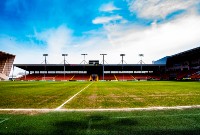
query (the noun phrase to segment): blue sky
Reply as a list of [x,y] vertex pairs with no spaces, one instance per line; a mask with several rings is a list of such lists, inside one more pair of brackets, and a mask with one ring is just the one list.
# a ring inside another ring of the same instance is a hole
[[119,63],[121,59],[119,55],[121,53],[126,53],[125,61],[130,64],[137,63],[140,59],[137,54],[144,53],[144,63],[150,63],[154,60],[196,47],[200,46],[200,3],[196,0],[111,0],[2,0],[0,4],[0,50],[15,54],[16,58],[15,63],[41,63],[43,60],[42,53],[48,53],[49,55],[48,59],[49,63],[61,63],[62,59],[61,53],[68,53],[69,55],[67,59],[69,63],[80,63],[83,59],[80,53],[88,53],[87,60],[92,59],[102,60],[100,53],[107,53],[106,60],[109,63]]

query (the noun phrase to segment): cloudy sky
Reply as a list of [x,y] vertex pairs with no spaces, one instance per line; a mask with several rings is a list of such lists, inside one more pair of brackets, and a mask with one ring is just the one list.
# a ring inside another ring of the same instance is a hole
[[105,58],[108,64],[116,64],[120,63],[120,53],[124,53],[127,55],[124,58],[127,64],[136,64],[140,59],[138,55],[139,53],[145,54],[143,59],[145,63],[150,63],[163,57],[172,55],[176,53],[200,46],[200,0],[2,0],[0,3],[0,50],[16,55],[15,64],[40,64],[44,59],[42,55],[44,53],[48,53],[49,55],[47,59],[50,64],[57,64],[61,63],[63,59],[61,55],[63,53],[69,54],[67,61],[72,64],[79,64],[83,59],[82,53],[88,53],[86,60],[98,60],[102,61],[102,56],[98,55],[101,53],[105,53],[109,54]]

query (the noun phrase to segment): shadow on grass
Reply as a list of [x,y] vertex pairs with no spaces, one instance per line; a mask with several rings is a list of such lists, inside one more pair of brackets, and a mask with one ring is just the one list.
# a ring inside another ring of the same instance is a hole
[[[54,131],[55,134],[71,134],[75,135],[84,134],[109,134],[122,133],[124,132],[119,132],[125,127],[130,127],[135,126],[139,123],[138,122],[132,119],[110,119],[109,117],[100,115],[92,115],[79,120],[65,120],[57,122],[53,124],[55,128]],[[127,131],[126,133],[128,133]]]
[[119,135],[117,134],[124,135],[174,135],[186,135],[190,134],[195,135],[199,135],[200,133],[200,129],[156,129],[156,127],[152,127],[151,125],[145,127],[139,121],[132,118],[111,118],[106,116],[100,115],[90,115],[92,116],[88,116],[80,118],[81,119],[61,120],[56,122],[52,125],[53,131],[51,134],[57,134],[78,135],[98,135],[96,134],[103,135]]
[[102,115],[92,115],[86,118],[89,120],[96,121],[108,120],[109,118],[109,117]]
[[85,130],[87,130],[88,126],[88,121],[83,120],[75,121],[71,120],[67,121],[63,120],[65,121],[61,121],[54,123],[54,133],[51,134],[64,134],[73,135],[84,134]]
[[119,132],[119,134],[126,135],[198,135],[200,134],[200,130],[144,130],[146,131],[139,130],[141,131],[136,131],[126,132],[128,131],[123,132]]
[[0,134],[48,134],[53,135],[57,134],[74,135],[124,135],[199,135],[200,133],[200,128],[195,128],[190,127],[183,129],[156,129],[156,127],[152,127],[151,125],[144,125],[141,123],[132,118],[131,119],[127,118],[117,118],[113,119],[106,116],[97,115],[93,115],[91,116],[81,117],[77,119],[60,119],[52,122],[48,122],[44,123],[42,119],[40,124],[39,122],[36,124],[34,124],[29,121],[28,123],[24,124],[20,124],[19,126],[15,126],[11,129],[6,129],[4,124],[1,124],[0,130]]
[[123,135],[199,135],[200,133],[200,129],[198,130],[178,130],[180,129],[174,130],[160,130],[148,128],[146,129],[135,129],[134,126],[138,127],[137,126],[137,122],[135,121],[124,119],[119,120],[112,122],[108,120],[103,119],[105,120],[100,119],[99,121],[95,119],[91,124],[89,127],[89,122],[86,120],[76,122],[74,121],[62,121],[55,124],[54,130],[55,131],[50,134],[58,134],[77,135],[120,135],[118,134]]
[[135,126],[139,124],[138,121],[137,121],[133,119],[130,119],[126,118],[124,119],[118,119],[115,123],[115,125],[122,126]]

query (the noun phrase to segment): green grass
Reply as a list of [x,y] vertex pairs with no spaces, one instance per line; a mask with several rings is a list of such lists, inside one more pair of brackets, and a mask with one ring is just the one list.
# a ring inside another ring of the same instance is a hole
[[149,81],[145,82],[96,82],[89,87],[89,88],[78,95],[75,99],[64,106],[66,108],[128,108],[141,107],[164,106],[175,106],[196,105],[200,105],[200,82],[183,82],[155,81],[157,82]]
[[58,112],[42,114],[33,115],[11,114],[0,114],[0,121],[6,118],[10,118],[9,119],[0,124],[0,134],[52,134],[87,135],[95,135],[99,134],[104,135],[116,135],[120,134],[124,135],[141,134],[151,135],[158,134],[171,134],[175,135],[190,134],[200,134],[200,109],[191,109],[189,110],[179,110],[157,111],[144,111],[122,112]]
[[0,82],[0,108],[55,108],[62,104],[62,103],[82,89],[87,86],[90,82],[67,82],[69,83],[61,82]]
[[[19,114],[16,112],[6,112],[0,111],[0,134],[48,134],[91,135],[121,135],[144,134],[148,135],[161,134],[171,134],[175,135],[190,134],[200,134],[200,109],[187,109],[185,110],[145,111],[117,112],[58,112],[44,113],[32,115],[36,112],[21,112],[24,114]],[[92,108],[114,108],[162,106],[196,105],[200,104],[200,82],[186,82],[152,81],[140,82],[95,82],[69,102],[63,108],[79,109]],[[92,82],[0,82],[0,108],[55,108],[59,106],[64,102]]]
[[[164,106],[175,106],[196,105],[200,105],[200,82],[181,82],[159,81],[148,81],[142,82],[95,82],[69,102],[63,108],[75,109],[96,108],[128,108],[141,107]],[[0,82],[0,108],[56,108],[68,99],[92,82]]]

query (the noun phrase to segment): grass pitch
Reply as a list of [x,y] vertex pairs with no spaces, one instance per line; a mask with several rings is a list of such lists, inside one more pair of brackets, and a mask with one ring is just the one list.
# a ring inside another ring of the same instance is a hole
[[0,108],[55,108],[60,105],[67,99],[74,95],[75,94],[83,88],[87,86],[90,82],[70,82],[66,83],[60,82],[0,82]]
[[[68,109],[105,108],[128,108],[143,107],[166,106],[177,106],[196,105],[200,105],[200,82],[178,82],[160,81],[152,82],[147,81],[145,82],[95,82],[86,89],[80,93],[69,102],[62,107]],[[92,82],[0,82],[0,108],[49,108],[53,109],[59,106],[71,97],[90,84]]]
[[[80,135],[120,135],[153,135],[158,134],[162,135],[166,134],[171,135],[186,135],[190,134],[197,135],[200,133],[200,109],[191,109],[189,110],[151,111],[145,111],[123,112],[58,112],[42,114],[32,115],[8,114],[0,114],[0,134],[53,134],[51,135],[57,134]],[[5,121],[1,123],[2,119],[6,119]]]
[[144,82],[97,82],[92,85],[86,90],[79,95],[71,102],[65,105],[65,108],[129,108],[142,107],[163,106],[173,106],[196,105],[200,104],[200,82],[176,82],[160,81],[152,82],[146,81]]
[[[172,82],[164,81],[152,82],[146,81],[148,82],[94,82],[91,86],[87,87],[91,82],[0,82],[0,109],[13,108],[50,108],[55,109],[73,96],[78,93],[72,100],[64,105],[63,108],[68,109],[107,108],[127,108],[142,107],[163,106],[200,105],[200,82]],[[0,134],[46,134],[93,135],[102,134],[100,135],[137,134],[153,134],[177,134],[200,134],[200,109],[194,109],[151,111],[127,111],[113,112],[109,111],[105,112],[67,112],[33,113],[19,112],[22,113],[0,111]]]

